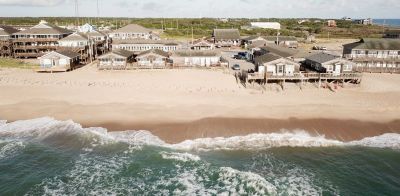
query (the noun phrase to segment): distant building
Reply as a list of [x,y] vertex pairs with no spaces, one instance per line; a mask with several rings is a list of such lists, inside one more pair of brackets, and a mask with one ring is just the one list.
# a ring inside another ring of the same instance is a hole
[[13,48],[14,56],[18,58],[36,58],[46,53],[57,50],[58,45],[58,41],[66,37],[72,33],[71,31],[49,24],[42,20],[39,24],[26,30],[18,32],[12,34],[13,42]]
[[240,33],[238,29],[214,29],[212,37],[214,44],[218,47],[226,47],[239,46],[241,41]]
[[353,20],[349,17],[343,17],[342,20],[347,21],[351,21]]
[[400,39],[388,39],[378,38],[374,39],[363,39],[358,42],[348,44],[344,45],[343,53],[346,58],[352,60],[356,65],[357,70],[362,71],[375,72],[391,72],[394,70],[400,70]]
[[267,40],[267,45],[269,44],[273,44],[290,48],[297,48],[298,46],[298,41],[296,37],[292,36],[268,36],[264,38]]
[[400,29],[390,29],[386,31],[385,32],[383,37],[385,38],[400,39]]
[[40,62],[40,72],[62,72],[72,70],[78,66],[79,64],[79,59],[80,55],[77,53],[72,51],[66,50],[64,51],[54,51],[47,53],[42,56],[38,58]]
[[98,63],[98,69],[103,70],[122,70],[127,69],[129,63],[132,63],[134,59],[134,53],[130,51],[119,49],[115,49],[99,57],[98,58],[99,62]]
[[11,38],[13,33],[19,32],[18,31],[18,30],[10,26],[0,25],[0,57],[9,57],[13,56],[13,46]]
[[78,27],[78,32],[85,33],[92,32],[96,31],[96,28],[94,26],[87,23],[83,25]]
[[221,56],[218,52],[214,51],[200,51],[187,50],[183,51],[175,51],[171,57],[173,64],[174,67],[205,67],[220,66]]
[[300,65],[301,64],[297,63],[290,59],[273,54],[265,54],[256,58],[255,59],[256,68],[259,74],[260,73],[266,73],[267,77],[269,76],[267,75],[274,76],[294,76],[295,73],[299,73]]
[[337,27],[337,24],[335,20],[328,20],[327,22],[327,26],[330,27]]
[[281,24],[277,22],[251,22],[251,27],[255,28],[272,29],[280,30],[281,28]]
[[308,67],[317,71],[321,73],[330,73],[338,75],[342,73],[351,72],[353,71],[353,63],[339,56],[337,56],[325,53],[318,53],[312,55],[308,57],[306,57],[305,63]]
[[303,20],[299,20],[298,23],[299,24],[307,23],[311,21],[308,19],[301,19]]
[[277,45],[290,48],[297,48],[298,46],[298,41],[296,37],[292,36],[250,36],[248,37],[243,39],[243,46],[244,44],[246,48],[249,47],[260,47],[268,45]]
[[118,39],[123,39],[121,40],[128,39],[145,39],[158,40],[159,38],[158,36],[154,34],[151,30],[139,25],[135,24],[130,24],[126,26],[125,26],[114,31],[110,33],[110,36],[113,40]]
[[120,40],[113,40],[112,47],[114,49],[122,49],[134,52],[141,52],[150,50],[154,49],[158,49],[163,51],[166,52],[174,51],[180,49],[180,44],[175,41],[171,40],[161,40],[141,39],[122,39]]
[[355,20],[356,25],[357,24],[368,25],[372,25],[373,23],[373,19],[369,18],[367,19],[361,19]]
[[159,49],[152,49],[147,51],[146,51],[139,54],[136,58],[138,66],[142,68],[166,68],[169,62],[169,54]]

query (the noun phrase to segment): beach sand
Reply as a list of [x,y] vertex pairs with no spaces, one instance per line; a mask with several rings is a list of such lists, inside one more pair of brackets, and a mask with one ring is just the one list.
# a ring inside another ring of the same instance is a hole
[[295,84],[289,84],[284,92],[276,85],[270,85],[265,88],[259,87],[245,88],[237,83],[232,75],[221,70],[149,70],[127,71],[98,71],[91,65],[72,72],[47,74],[38,73],[28,70],[4,69],[0,71],[0,119],[11,121],[49,116],[61,120],[72,120],[86,127],[97,126],[105,127],[111,131],[132,130],[148,130],[167,142],[174,143],[189,139],[204,137],[223,137],[256,133],[264,133],[303,129],[313,134],[323,134],[328,137],[347,141],[389,132],[400,133],[400,75],[390,74],[364,74],[362,86],[341,88],[336,93],[326,89],[319,89],[312,83],[301,89]]

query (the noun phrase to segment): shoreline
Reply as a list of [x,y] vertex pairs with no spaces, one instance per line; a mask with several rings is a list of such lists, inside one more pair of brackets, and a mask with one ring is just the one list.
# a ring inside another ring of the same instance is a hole
[[[76,123],[79,123],[83,128],[98,127],[105,128],[108,132],[131,131],[147,131],[169,144],[175,144],[183,142],[187,140],[194,140],[204,138],[226,138],[238,136],[245,136],[253,134],[286,133],[305,132],[313,136],[323,136],[327,139],[335,140],[343,142],[357,141],[365,138],[379,136],[388,133],[395,133],[400,134],[400,119],[388,121],[389,122],[368,121],[349,119],[348,120],[342,119],[314,118],[305,119],[295,118],[282,119],[262,118],[239,118],[217,117],[207,118],[191,121],[152,122],[138,121],[134,122],[124,121],[101,122],[93,120],[72,120]],[[9,123],[21,120],[31,120],[29,119],[15,119],[7,121]]]
[[202,138],[231,137],[262,133],[264,134],[271,133],[291,132],[300,131],[305,131],[314,136],[324,135],[328,139],[332,139],[345,142],[360,140],[364,138],[378,136],[387,133],[400,133],[400,119],[387,122],[381,122],[350,120],[326,119],[299,119],[295,118],[285,119],[267,119],[233,118],[206,118],[198,120],[187,122],[155,123],[136,123],[132,124],[128,123],[83,123],[82,127],[101,127],[106,128],[109,132],[129,130],[146,130],[157,136],[165,142],[173,144],[182,142],[186,140],[192,140]]

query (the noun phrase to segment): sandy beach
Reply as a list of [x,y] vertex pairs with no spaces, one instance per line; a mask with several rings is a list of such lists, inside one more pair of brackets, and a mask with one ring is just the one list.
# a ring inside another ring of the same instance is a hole
[[201,137],[220,137],[290,130],[303,129],[315,134],[323,134],[329,137],[347,141],[389,132],[400,133],[400,85],[400,75],[388,74],[364,74],[362,86],[341,88],[336,93],[326,89],[319,89],[312,83],[301,89],[295,84],[290,84],[284,92],[276,85],[246,88],[236,82],[235,77],[223,70],[149,70],[127,71],[97,71],[92,64],[81,69],[66,73],[40,74],[30,70],[4,69],[0,70],[0,119],[11,121],[49,116],[61,120],[72,120],[86,127],[101,126],[113,131],[128,130],[148,130],[166,141],[173,143]]

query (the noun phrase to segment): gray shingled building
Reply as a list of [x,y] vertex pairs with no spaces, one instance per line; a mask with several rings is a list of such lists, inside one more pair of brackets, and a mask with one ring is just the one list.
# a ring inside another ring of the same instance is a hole
[[387,72],[400,71],[400,39],[392,39],[376,38],[372,39],[363,39],[358,42],[348,44],[344,45],[344,49],[343,53],[345,58],[353,61],[356,65],[357,70],[361,71],[376,72]]
[[212,37],[215,45],[218,47],[225,47],[240,46],[241,42],[241,40],[240,33],[238,29],[214,29]]

